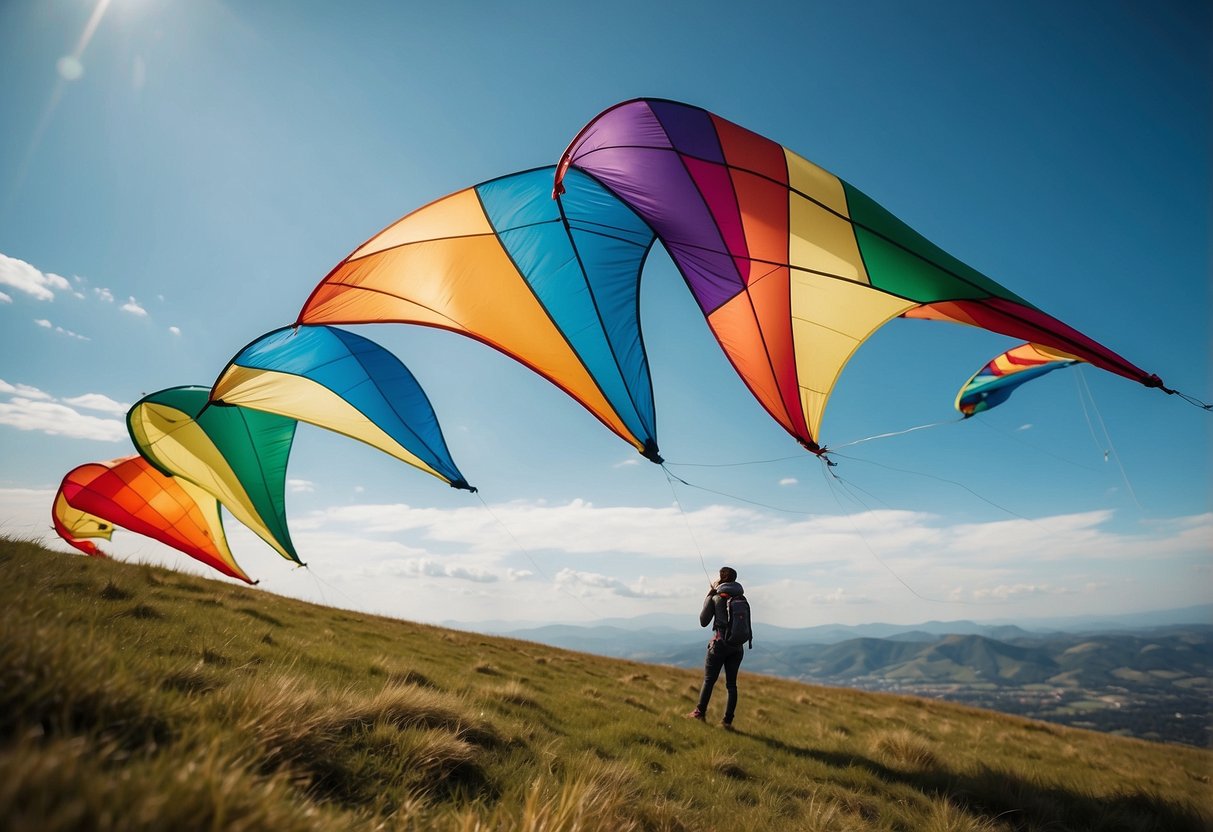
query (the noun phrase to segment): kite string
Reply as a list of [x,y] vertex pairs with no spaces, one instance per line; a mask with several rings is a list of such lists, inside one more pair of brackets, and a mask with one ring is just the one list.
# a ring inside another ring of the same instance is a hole
[[[934,603],[950,603],[922,595],[903,579],[877,554],[850,514],[846,511],[838,497],[835,485],[831,481],[831,477],[841,485],[846,483],[828,466],[822,465],[822,473],[828,488],[841,514],[846,517],[848,522],[868,553],[904,587],[912,594],[922,600]],[[849,496],[871,514],[871,509],[859,499],[848,492]]]
[[[1080,368],[1076,366],[1074,375],[1076,388],[1080,405],[1092,439],[1106,462],[1109,455],[1109,450],[1107,446],[1101,444],[1090,416],[1088,405],[1089,389],[1087,391],[1087,396],[1083,396],[1084,379]],[[1094,405],[1093,398],[1090,405]]]
[[[740,502],[779,512],[811,516],[812,512],[795,509],[790,509],[756,501],[736,495],[692,483],[666,469],[667,480],[676,480],[686,486],[692,488]],[[798,459],[805,459],[802,454]],[[677,502],[677,496],[675,492],[675,499]]]
[[1035,451],[1046,455],[1075,467],[1088,471],[1098,471],[1096,469],[1054,453],[1045,448],[1026,441],[1012,432],[998,426],[989,419],[979,417],[970,420],[988,429],[1000,433],[1005,437]]
[[666,476],[675,504],[679,511],[687,528],[688,534],[696,549],[704,573],[710,583],[712,578],[705,561],[701,548],[674,486],[673,480],[677,479],[685,484],[690,484],[672,474],[663,463],[661,467]]
[[574,594],[562,585],[559,581],[552,577],[542,568],[529,551],[519,540],[510,529],[492,509],[479,491],[473,491],[487,512],[501,527],[513,542],[515,546],[524,556],[542,577],[563,593],[571,598],[579,604],[594,617],[600,619],[604,617],[600,612],[594,609],[582,598]]
[[954,423],[964,421],[964,417],[957,419],[950,419],[921,425],[898,431],[879,434],[856,440],[843,444],[826,448],[827,452],[839,448],[844,448],[874,440],[902,435],[917,431]]
[[962,489],[983,502],[1009,515],[1037,525],[1046,530],[1048,529],[1031,518],[1022,515],[992,501],[960,482],[924,472],[900,468],[857,457],[845,455],[838,455],[843,459],[864,463],[892,471],[920,476],[955,486]]
[[863,500],[855,496],[852,489],[856,487],[839,477],[830,466],[823,466],[823,475],[840,512],[846,516],[854,531],[870,555],[904,587],[912,594],[921,600],[938,604],[973,606],[987,606],[989,603],[980,603],[956,599],[944,599],[928,597],[920,593],[906,581],[884,560],[876,552],[866,537],[855,523],[851,515],[847,513],[838,497],[834,484],[830,480],[831,476],[851,499],[857,501],[870,515],[873,511]]
[[1089,399],[1106,441],[1108,449],[1105,453],[1105,458],[1109,452],[1116,462],[1124,482],[1133,501],[1139,510],[1144,511],[1143,507],[1138,499],[1130,481],[1122,461],[1113,443],[1112,439],[1085,378],[1086,377],[1080,371],[1076,375],[1080,381],[1081,391],[1085,391],[1086,397]]
[[710,468],[739,467],[753,465],[767,464],[804,459],[804,454],[800,454],[793,456],[788,456],[770,459],[738,462],[730,463],[691,463],[673,462],[666,460],[662,465],[673,465],[677,467],[701,467]]
[[326,586],[342,597],[349,605],[346,609],[356,610],[360,607],[355,600],[335,585],[323,579],[312,567],[307,564],[301,564],[296,568],[305,570],[316,584],[317,591],[320,595],[322,603],[326,606],[330,606],[324,593],[322,586]]

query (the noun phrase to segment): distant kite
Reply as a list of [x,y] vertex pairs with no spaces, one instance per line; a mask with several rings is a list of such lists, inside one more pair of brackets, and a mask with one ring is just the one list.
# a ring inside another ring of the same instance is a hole
[[731,363],[766,410],[811,452],[824,453],[819,441],[823,411],[845,363],[874,331],[896,316],[954,321],[1017,337],[1058,350],[1154,388],[1162,382],[943,251],[854,187],[772,141],[700,108],[666,100],[638,99],[615,105],[591,121],[575,138],[559,162],[553,193],[563,203],[572,174],[582,171],[622,200],[650,225],[669,252]]
[[392,354],[367,338],[324,325],[283,328],[262,336],[242,350],[223,371],[211,391],[212,403],[241,406],[306,422],[367,443],[457,488],[473,490],[453,462],[429,399],[409,370]]
[[142,398],[128,411],[127,420],[130,435],[138,451],[162,473],[188,480],[213,496],[236,517],[287,559],[300,563],[289,534],[285,513],[285,473],[296,425],[293,419],[235,406],[209,406],[209,388],[185,386],[166,389]]
[[994,358],[968,380],[958,393],[954,407],[966,418],[994,407],[1006,401],[1015,390],[1024,383],[1058,369],[1080,363],[1074,356],[1036,344],[1026,343],[1005,352]]
[[297,324],[413,323],[454,331],[488,344],[550,380],[646,457],[659,462],[651,381],[639,326],[639,275],[655,237],[644,221],[592,179],[577,172],[565,177],[565,197],[557,203],[549,197],[554,168],[549,167],[501,177],[444,197],[391,224],[339,263],[312,293],[298,316]]
[[114,527],[121,527],[168,545],[225,574],[249,583],[254,583],[234,560],[225,537],[217,501],[189,482],[162,474],[138,455],[100,463],[90,463],[76,467],[64,477],[53,503],[52,518],[56,531],[66,542],[88,555],[104,557],[92,538],[110,540]]

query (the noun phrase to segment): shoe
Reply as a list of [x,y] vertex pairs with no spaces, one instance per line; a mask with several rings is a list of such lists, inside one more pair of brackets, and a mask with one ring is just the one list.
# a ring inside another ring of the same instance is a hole
[[722,721],[721,724],[722,729],[729,731],[733,731],[734,729],[731,721]]
[[705,717],[702,711],[697,708],[690,713],[686,714],[686,718],[693,719],[701,721],[705,721]]

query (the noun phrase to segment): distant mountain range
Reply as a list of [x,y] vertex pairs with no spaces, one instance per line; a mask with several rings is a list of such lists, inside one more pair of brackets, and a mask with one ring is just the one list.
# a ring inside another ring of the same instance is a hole
[[[1001,640],[979,635],[944,635],[925,640],[858,638],[832,644],[807,644],[752,651],[746,658],[747,670],[810,680],[866,686],[878,681],[917,685],[927,684],[1046,685],[1063,688],[1170,688],[1180,680],[1207,681],[1213,674],[1213,625],[1195,625],[1185,628],[1160,628],[1133,635],[1114,633],[1093,635],[1057,633]],[[693,666],[703,661],[701,645],[651,658],[659,663]]]
[[[1213,627],[1213,603],[1179,609],[1118,615],[1036,619],[1018,622],[931,621],[910,625],[875,623],[859,625],[830,624],[803,628],[786,628],[762,624],[760,617],[755,625],[755,645],[784,652],[787,647],[836,644],[864,639],[923,645],[937,643],[943,636],[976,636],[1010,645],[1023,640],[1039,640],[1046,636],[1058,635],[1060,643],[1070,643],[1061,635],[1136,634],[1161,628],[1192,625]],[[516,638],[600,655],[663,662],[690,646],[701,651],[706,638],[693,613],[686,615],[661,614],[643,617],[607,619],[594,624],[573,624],[490,621],[474,623],[444,622],[444,626]]]

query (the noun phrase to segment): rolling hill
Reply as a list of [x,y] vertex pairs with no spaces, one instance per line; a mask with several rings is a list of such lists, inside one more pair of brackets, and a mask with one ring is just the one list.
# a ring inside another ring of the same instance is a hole
[[[1111,736],[926,699],[804,684],[743,669],[736,732],[685,719],[699,685],[698,671],[575,653],[529,641],[493,637],[328,608],[150,566],[88,559],[50,551],[31,541],[0,540],[0,828],[16,832],[84,830],[582,830],[909,830],[965,832],[1000,830],[1199,830],[1213,825],[1210,751]],[[972,663],[984,673],[1016,673],[1037,663],[991,639],[955,638],[932,643],[875,642],[830,658],[846,673],[898,658],[924,674],[936,665]]]

